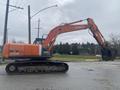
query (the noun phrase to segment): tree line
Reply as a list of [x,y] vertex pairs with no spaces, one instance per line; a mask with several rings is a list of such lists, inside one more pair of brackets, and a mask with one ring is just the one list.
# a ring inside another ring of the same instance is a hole
[[88,43],[81,43],[83,44],[77,43],[71,43],[73,44],[65,43],[61,43],[54,46],[53,53],[63,54],[76,55],[93,55],[100,54],[100,50],[101,52],[100,48],[101,47],[97,44],[86,42]]
[[[86,42],[88,43],[81,43],[83,44],[77,43],[71,43],[73,44],[65,43],[61,43],[54,46],[53,53],[63,54],[76,55],[94,55],[101,54],[101,47],[97,44]],[[109,45],[117,51],[117,56],[120,56],[120,34],[111,34],[110,36],[110,40],[108,42]]]

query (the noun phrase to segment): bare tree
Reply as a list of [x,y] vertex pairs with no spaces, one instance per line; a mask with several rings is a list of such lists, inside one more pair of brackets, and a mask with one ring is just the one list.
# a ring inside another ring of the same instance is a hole
[[117,50],[118,55],[120,55],[120,34],[111,34],[110,37],[110,41],[109,41],[112,46]]

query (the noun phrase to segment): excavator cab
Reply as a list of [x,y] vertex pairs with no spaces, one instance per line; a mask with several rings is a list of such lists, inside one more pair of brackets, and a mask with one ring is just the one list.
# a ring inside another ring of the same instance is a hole
[[[52,57],[52,56],[51,52],[46,49],[47,48],[42,47],[41,54],[42,52],[42,59],[46,59],[45,60],[51,57]],[[37,45],[41,44],[42,45],[44,40],[46,39],[42,38],[36,38],[33,43],[34,44],[39,44]]]
[[36,38],[33,43],[34,44],[42,44],[43,40],[46,40],[42,38]]

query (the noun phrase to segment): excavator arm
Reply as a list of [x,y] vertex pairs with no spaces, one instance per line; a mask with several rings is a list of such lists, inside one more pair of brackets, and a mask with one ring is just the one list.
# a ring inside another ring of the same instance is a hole
[[86,24],[74,25],[75,24],[81,22],[83,22],[81,21],[83,20],[72,23],[62,25],[58,26],[51,30],[47,37],[43,42],[43,47],[47,49],[48,51],[52,51],[51,50],[53,47],[55,41],[58,35],[62,34],[63,33],[75,31],[88,29],[86,28],[90,27]]
[[59,35],[63,33],[75,31],[82,30],[90,29],[91,33],[92,31],[93,36],[101,47],[105,47],[105,40],[103,36],[94,22],[91,18],[87,18],[89,19],[86,19],[88,23],[86,24],[81,24],[81,22],[85,21],[83,20],[78,21],[70,23],[69,23],[62,25],[58,26],[51,30],[47,37],[43,42],[43,47],[49,50],[49,52],[52,48],[54,44],[55,40],[57,37]]
[[[91,33],[92,31],[93,36],[96,40],[97,42],[101,47],[101,52],[103,60],[108,60],[108,59],[110,60],[115,58],[115,52],[114,50],[107,46],[106,41],[100,31],[97,26],[91,18],[87,18],[89,19],[85,19],[87,20],[87,24],[82,24],[80,23],[84,21],[85,20],[80,20],[75,22],[69,23],[62,25],[60,25],[52,29],[45,40],[43,42],[43,48],[48,49],[46,50],[51,51],[53,47],[55,41],[58,35],[62,34],[63,33],[75,31],[81,30],[90,29]],[[114,51],[114,53],[112,52]]]
[[100,31],[97,26],[91,18],[89,18],[87,19],[89,28],[91,31],[93,35],[93,36],[101,47],[105,47],[106,41]]

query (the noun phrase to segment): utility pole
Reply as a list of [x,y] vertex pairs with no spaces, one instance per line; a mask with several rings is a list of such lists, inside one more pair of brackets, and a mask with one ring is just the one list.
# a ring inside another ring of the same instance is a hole
[[37,37],[38,38],[39,38],[40,28],[41,30],[40,23],[40,19],[38,19],[38,28],[34,28],[38,30]]
[[39,38],[40,26],[40,19],[38,19],[38,38]]
[[7,36],[8,30],[7,28],[8,24],[8,18],[9,10],[9,6],[12,7],[16,8],[17,9],[23,9],[23,8],[12,5],[8,4],[10,3],[10,0],[7,0],[6,9],[5,18],[4,31],[3,42],[3,46],[4,46],[7,40]]
[[31,20],[30,9],[30,5],[28,5],[28,34],[29,32],[28,39],[28,43],[31,44]]
[[8,18],[9,6],[9,0],[7,0],[6,9],[5,19],[4,30],[4,34],[3,43],[3,47],[5,43],[6,43],[7,37],[7,30]]

